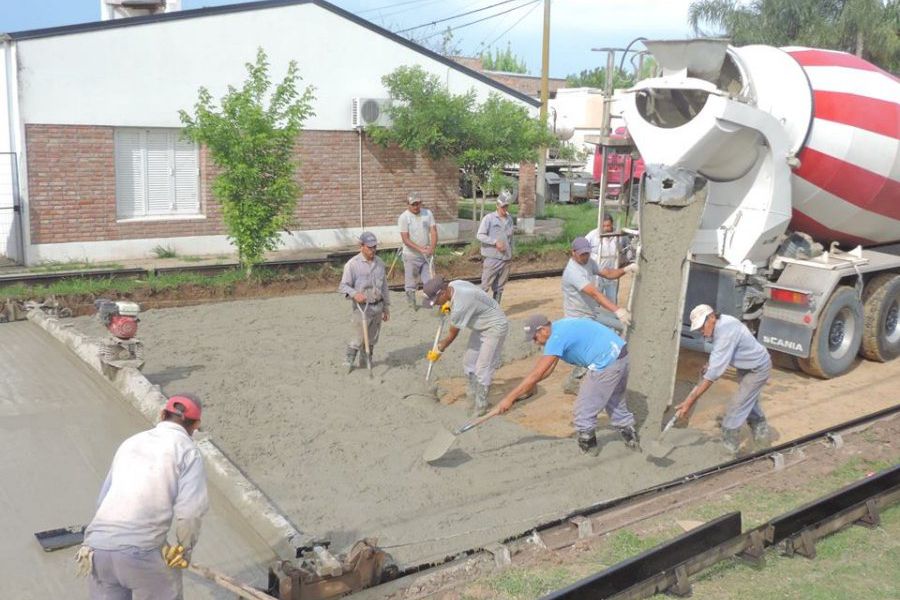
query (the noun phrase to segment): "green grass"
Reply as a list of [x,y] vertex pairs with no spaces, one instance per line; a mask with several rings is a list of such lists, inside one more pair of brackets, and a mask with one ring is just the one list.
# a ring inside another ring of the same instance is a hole
[[123,265],[116,263],[94,263],[88,260],[82,261],[68,261],[64,262],[56,261],[47,261],[28,269],[29,272],[37,273],[71,271],[102,269],[122,269]]
[[515,599],[524,597],[531,598],[542,596],[564,585],[573,578],[572,572],[564,568],[556,567],[548,569],[510,569],[502,573],[492,581],[490,586],[494,594],[490,597],[497,598],[510,598]]
[[186,256],[181,256],[180,259],[185,262],[192,263],[199,262],[203,260],[204,260],[204,258],[199,256],[189,255],[184,255]]
[[158,245],[153,249],[153,253],[160,259],[171,258],[175,258],[178,256],[175,250],[169,246],[164,246]]

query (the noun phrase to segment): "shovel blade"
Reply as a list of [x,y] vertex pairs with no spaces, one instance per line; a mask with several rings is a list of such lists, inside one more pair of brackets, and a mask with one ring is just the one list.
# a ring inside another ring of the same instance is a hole
[[455,443],[457,436],[452,432],[443,428],[427,446],[423,454],[423,461],[430,463],[434,462],[445,456]]
[[664,443],[659,440],[652,440],[647,449],[648,455],[654,458],[664,458],[674,449],[674,445]]

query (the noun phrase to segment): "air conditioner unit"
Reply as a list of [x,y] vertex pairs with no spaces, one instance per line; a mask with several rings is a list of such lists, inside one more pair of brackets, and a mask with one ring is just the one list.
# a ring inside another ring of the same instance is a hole
[[358,97],[352,99],[351,124],[352,128],[358,128],[370,125],[387,126],[391,126],[391,120],[387,112],[390,105],[390,99],[378,98],[362,98]]

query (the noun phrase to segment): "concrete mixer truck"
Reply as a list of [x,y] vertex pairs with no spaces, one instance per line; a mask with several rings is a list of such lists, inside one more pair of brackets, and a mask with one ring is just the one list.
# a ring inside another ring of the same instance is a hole
[[[660,76],[638,82],[622,99],[622,113],[633,141],[647,165],[682,169],[706,180],[708,192],[698,231],[694,231],[684,312],[702,301],[745,321],[766,347],[792,357],[806,373],[827,379],[848,371],[858,354],[870,360],[885,361],[900,355],[900,117],[900,83],[897,78],[852,55],[835,51],[761,46],[732,47],[720,39],[645,42],[663,71]],[[682,328],[682,346],[697,347],[704,342]]]

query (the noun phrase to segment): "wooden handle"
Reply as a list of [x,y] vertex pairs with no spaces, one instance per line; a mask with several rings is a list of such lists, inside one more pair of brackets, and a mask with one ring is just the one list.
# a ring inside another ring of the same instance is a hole
[[240,582],[226,575],[207,567],[195,564],[190,564],[186,570],[215,583],[224,589],[229,591],[246,600],[277,600],[276,598]]

